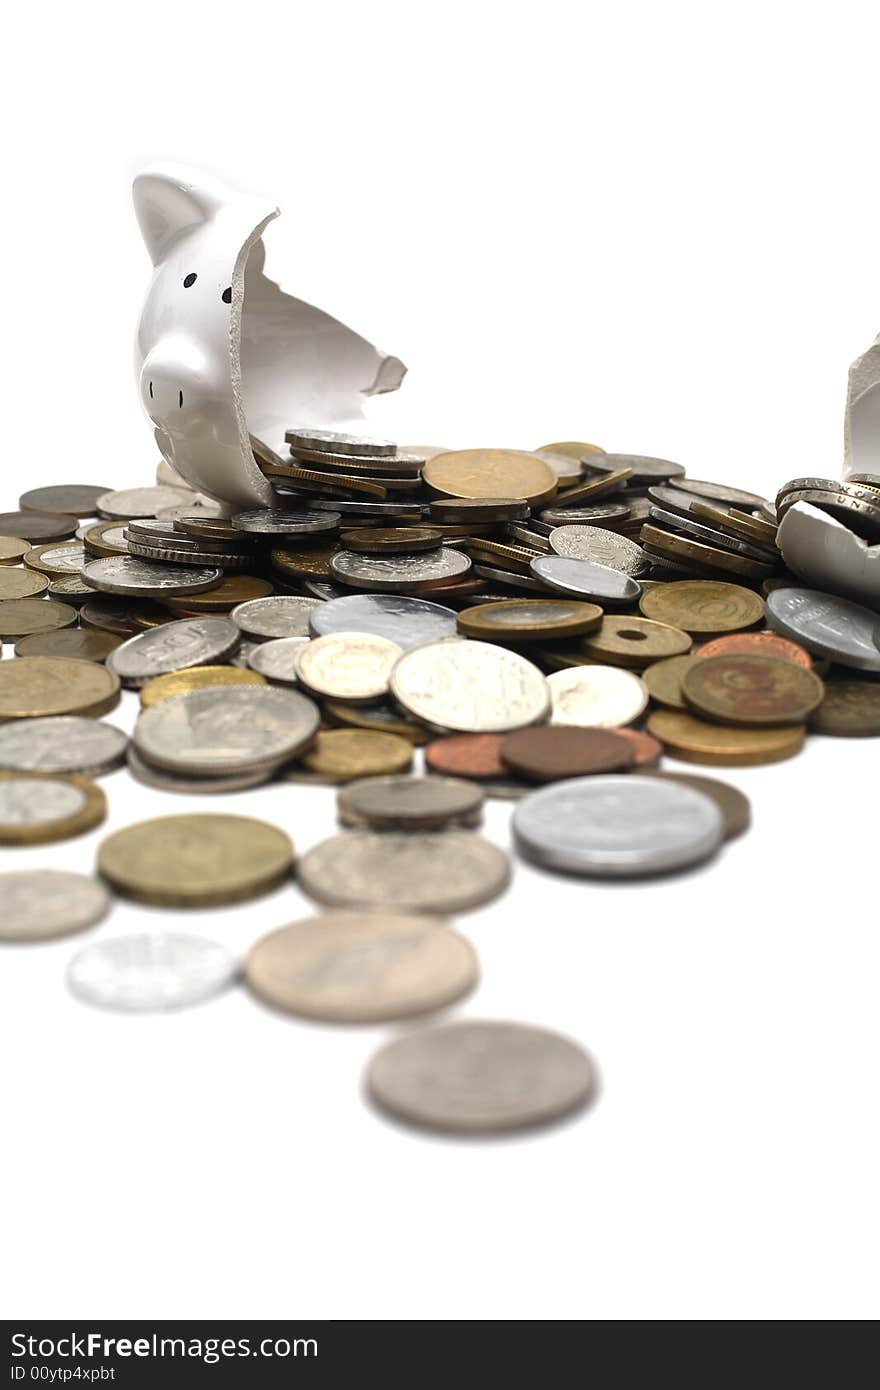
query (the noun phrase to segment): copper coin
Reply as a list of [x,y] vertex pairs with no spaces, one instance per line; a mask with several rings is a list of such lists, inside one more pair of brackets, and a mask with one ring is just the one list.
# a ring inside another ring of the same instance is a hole
[[813,672],[774,657],[748,654],[736,656],[717,656],[695,662],[682,681],[682,692],[689,707],[705,718],[735,725],[792,725],[803,721],[821,704],[825,691],[823,683]]
[[684,784],[710,797],[718,805],[723,817],[725,839],[732,839],[743,833],[749,826],[751,819],[751,806],[747,797],[737,788],[723,781],[698,775],[644,769],[644,773]]
[[792,663],[809,670],[814,667],[809,653],[797,643],[771,632],[755,633],[735,633],[716,638],[702,645],[694,654],[695,658],[738,655],[757,655],[768,656]]
[[586,775],[627,770],[636,762],[635,747],[615,731],[574,726],[543,726],[520,729],[504,738],[501,750],[501,757],[506,769],[535,782],[547,782]]
[[655,766],[660,760],[663,750],[659,741],[651,735],[643,731],[626,728],[617,728],[614,732],[618,738],[623,738],[630,744],[635,758],[634,768],[638,771]]
[[446,775],[466,777],[477,780],[502,779],[508,775],[508,769],[501,760],[500,751],[505,735],[489,733],[453,735],[430,743],[425,750],[425,763],[432,772]]
[[24,511],[0,513],[0,534],[35,542],[62,540],[73,536],[77,527],[76,517]]

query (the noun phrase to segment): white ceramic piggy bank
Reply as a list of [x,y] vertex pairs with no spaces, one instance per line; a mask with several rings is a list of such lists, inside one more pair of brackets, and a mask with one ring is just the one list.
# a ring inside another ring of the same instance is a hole
[[398,359],[384,355],[364,339],[315,307],[288,295],[263,274],[264,252],[261,235],[279,210],[266,200],[238,193],[200,172],[171,165],[143,171],[133,182],[134,207],[146,245],[156,270],[138,328],[136,365],[142,402],[155,427],[155,438],[166,461],[193,486],[234,510],[272,504],[273,490],[254,462],[251,435],[280,457],[288,456],[283,431],[295,425],[358,432],[365,397],[398,388],[406,370]]
[[850,369],[845,425],[845,450],[844,479],[852,474],[867,473],[880,474],[880,334],[872,346],[853,363]]

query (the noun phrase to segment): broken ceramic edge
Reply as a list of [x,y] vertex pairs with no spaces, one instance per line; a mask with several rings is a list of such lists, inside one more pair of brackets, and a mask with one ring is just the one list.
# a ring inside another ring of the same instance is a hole
[[880,473],[880,334],[871,347],[851,364],[849,374],[844,437],[844,480],[856,473]]
[[871,545],[829,514],[809,504],[798,502],[787,511],[779,527],[777,541],[786,564],[791,571],[820,590],[853,599],[874,609],[880,609],[880,544]]
[[137,332],[136,367],[141,398],[163,458],[186,483],[232,510],[272,505],[275,492],[256,464],[250,442],[252,435],[280,460],[287,455],[283,432],[297,421],[312,427],[364,433],[364,399],[399,388],[406,370],[402,362],[379,351],[358,334],[315,307],[289,295],[263,273],[265,250],[261,236],[280,210],[268,201],[240,193],[208,175],[176,165],[163,165],[138,173],[133,186],[135,213],[155,270]]

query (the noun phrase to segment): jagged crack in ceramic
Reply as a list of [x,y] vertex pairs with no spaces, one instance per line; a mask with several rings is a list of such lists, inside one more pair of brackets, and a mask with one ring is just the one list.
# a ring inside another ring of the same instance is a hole
[[385,355],[359,335],[319,309],[286,293],[264,274],[263,232],[280,211],[268,200],[238,192],[212,176],[183,166],[162,165],[142,171],[134,180],[133,199],[139,226],[155,269],[137,332],[136,365],[140,394],[164,459],[192,486],[233,510],[273,505],[274,491],[253,460],[251,435],[280,458],[287,454],[283,433],[295,423],[362,434],[365,398],[398,389],[406,370],[399,358]]
[[854,361],[850,367],[845,422],[845,455],[843,477],[847,480],[853,473],[880,473],[880,334],[869,349]]

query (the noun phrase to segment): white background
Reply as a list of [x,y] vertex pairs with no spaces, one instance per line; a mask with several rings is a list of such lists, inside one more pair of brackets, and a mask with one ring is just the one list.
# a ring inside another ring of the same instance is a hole
[[[480,4],[165,4],[20,7],[9,20],[1,99],[4,141],[4,509],[24,487],[61,481],[150,483],[156,459],[131,378],[131,341],[149,269],[129,205],[130,176],[153,159],[189,160],[278,199],[285,215],[269,231],[269,271],[411,364],[402,393],[375,403],[375,424],[410,442],[533,446],[566,437],[681,459],[691,473],[773,493],[790,476],[839,471],[846,367],[878,330],[877,17],[870,4]],[[81,940],[4,952],[0,961],[3,1207],[0,1301],[5,1316],[657,1318],[857,1318],[877,1315],[877,743],[814,739],[795,762],[730,774],[754,801],[754,830],[701,873],[647,886],[567,882],[517,866],[512,892],[461,922],[481,952],[484,982],[460,1013],[534,1020],[582,1039],[602,1068],[604,1093],[591,1115],[558,1130],[493,1144],[433,1140],[378,1118],[358,1094],[363,1065],[388,1032],[302,1025],[260,1009],[243,992],[169,1019],[104,1016],[67,998],[62,971]],[[282,786],[218,801],[164,797],[118,773],[107,779],[111,830],[147,815],[197,808],[256,813],[285,826],[302,849],[333,830],[332,791]],[[252,906],[187,916],[119,905],[97,937],[165,925],[201,931],[244,948],[261,933],[309,909],[292,886]],[[101,831],[65,845],[4,853],[2,863],[90,868]],[[492,803],[487,833],[506,844],[509,806]],[[130,695],[114,721],[130,725],[136,701]]]

